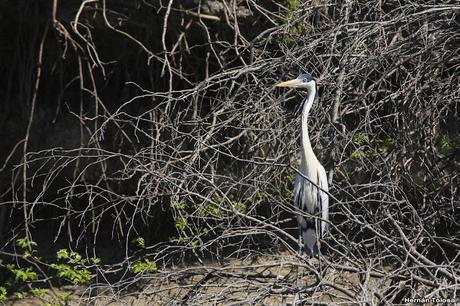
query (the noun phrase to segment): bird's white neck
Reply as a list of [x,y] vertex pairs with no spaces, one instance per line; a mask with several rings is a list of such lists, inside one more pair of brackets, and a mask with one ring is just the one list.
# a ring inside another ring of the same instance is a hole
[[312,86],[308,91],[308,95],[304,103],[302,112],[301,123],[301,144],[303,153],[302,156],[305,160],[301,161],[308,167],[307,161],[311,160],[311,158],[316,159],[316,157],[314,153],[310,142],[308,130],[308,119],[309,113],[314,101],[316,94],[316,86]]

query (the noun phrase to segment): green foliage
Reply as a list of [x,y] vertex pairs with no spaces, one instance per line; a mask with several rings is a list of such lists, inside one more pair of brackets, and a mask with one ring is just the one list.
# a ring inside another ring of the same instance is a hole
[[[199,246],[200,245],[200,241],[197,239],[193,239],[193,238],[178,236],[180,237],[169,237],[169,241],[178,245],[182,245],[194,248]],[[202,234],[206,234],[210,231],[208,229],[204,228],[198,228],[197,231],[198,232]]]
[[79,285],[86,284],[90,281],[92,276],[91,272],[83,268],[78,268],[65,264],[51,264],[51,267],[57,270],[58,270],[57,275],[58,277],[66,279],[70,281],[75,285]]
[[34,281],[38,279],[38,277],[37,273],[33,271],[32,267],[22,268],[18,268],[11,264],[7,265],[6,264],[7,269],[11,271],[15,276],[15,280],[18,282],[21,282]]
[[179,210],[183,210],[187,208],[187,205],[185,201],[182,200],[178,202],[176,201],[171,201],[171,203],[170,204],[172,208]]
[[16,291],[15,293],[14,291],[14,296],[19,299],[24,299],[27,295],[27,293],[22,291]]
[[285,198],[292,198],[293,194],[293,190],[292,190],[288,188],[284,188],[282,195]]
[[225,211],[220,208],[216,205],[212,203],[208,202],[203,202],[199,207],[197,212],[197,216],[201,217],[214,216],[219,217],[223,217],[226,215]]
[[169,237],[169,241],[173,243],[175,243],[179,245],[190,245],[190,247],[193,243],[193,240],[189,238],[181,237],[177,237],[171,236],[173,237]]
[[[78,265],[83,265],[89,263],[90,259],[84,259],[78,252],[71,251],[64,249],[60,249],[56,254],[57,258],[61,260],[66,260],[68,263],[51,264],[51,267],[57,270],[57,276],[68,280],[76,285],[82,284],[86,284],[90,282],[92,275],[90,271],[84,268],[79,268]],[[100,259],[96,258],[91,259],[92,263],[100,262]]]
[[[53,263],[49,266],[57,270],[57,277],[68,280],[75,285],[82,285],[90,282],[92,275],[90,271],[80,266],[91,262],[95,264],[100,262],[99,258],[84,259],[79,253],[61,248],[56,254],[57,260],[65,260],[67,263]],[[34,271],[32,267],[19,267],[13,264],[3,265],[0,260],[0,266],[5,266],[14,276],[15,282],[21,284],[34,282],[38,280],[38,274]],[[38,246],[35,242],[25,238],[21,238],[16,241],[21,248],[28,248]],[[48,291],[46,289],[38,288],[31,288],[29,284],[30,291],[34,296],[41,297],[45,296]],[[0,287],[0,302],[5,301],[7,297],[7,287]],[[28,292],[17,291],[11,293],[17,298],[22,299],[26,297]],[[28,253],[28,256],[33,256],[26,250],[24,254]],[[33,259],[37,259],[39,257],[33,257]],[[13,283],[9,282],[10,286]],[[60,305],[61,303],[56,304]]]
[[0,287],[0,303],[3,302],[5,302],[7,299],[7,291],[5,287]]
[[57,253],[57,258],[60,259],[65,259],[69,258],[69,255],[68,250],[64,249],[60,249]]
[[375,155],[374,152],[370,151],[365,151],[357,150],[353,152],[352,153],[350,157],[353,159],[369,158],[374,156]]
[[287,8],[291,11],[295,11],[299,9],[300,7],[300,0],[287,0],[286,5]]
[[287,0],[284,4],[286,8],[286,12],[283,14],[288,22],[288,26],[286,35],[280,39],[278,41],[290,46],[294,45],[296,42],[295,36],[301,35],[304,31],[301,22],[294,22],[297,12],[300,8],[301,0]]
[[285,35],[283,41],[287,46],[291,46],[295,45],[296,41],[295,36],[302,34],[303,29],[302,28],[299,24],[297,24],[290,26],[288,29],[287,35]]
[[135,238],[132,242],[137,246],[143,248],[145,248],[145,242],[144,238],[140,237]]
[[178,217],[175,222],[175,224],[176,228],[180,231],[182,231],[186,228],[188,224],[186,219],[183,217]]
[[157,271],[157,266],[155,262],[148,260],[150,259],[145,259],[144,261],[140,261],[135,263],[132,268],[132,272],[137,273],[152,273]]
[[387,138],[385,139],[376,141],[377,149],[379,153],[385,153],[392,149],[396,143],[396,140],[392,138]]
[[362,133],[358,133],[352,136],[352,141],[359,145],[368,144],[369,142],[369,138],[366,134]]
[[101,262],[101,258],[96,258],[84,259],[79,253],[72,251],[69,252],[67,249],[60,249],[56,254],[57,258],[60,259],[65,259],[71,264],[80,264],[82,265],[87,264],[90,262],[94,263],[92,264],[97,264]]
[[38,297],[43,298],[48,292],[48,290],[47,289],[39,288],[33,288],[31,291],[33,295]]
[[24,250],[23,256],[24,258],[28,258],[33,256],[30,252],[26,250],[25,252]]
[[23,237],[16,240],[16,244],[20,247],[24,249],[28,249],[29,248],[31,249],[37,246],[37,243],[27,237]]
[[448,135],[443,135],[440,142],[442,150],[448,151],[452,150],[454,146],[453,143],[453,142]]
[[251,203],[257,203],[268,197],[269,193],[264,191],[260,191],[260,192],[255,193],[252,197],[247,200]]
[[356,133],[350,138],[354,143],[359,146],[364,146],[368,149],[365,150],[361,148],[354,151],[350,154],[351,159],[358,159],[369,158],[373,157],[379,153],[383,154],[388,152],[393,149],[396,143],[396,139],[389,137],[384,139],[380,139],[370,140],[368,135],[363,133]]
[[102,261],[101,259],[97,257],[92,257],[94,258],[90,258],[91,263],[96,264],[98,264],[102,262]]
[[233,208],[234,209],[240,213],[245,213],[247,209],[246,203],[245,205],[243,202],[233,201],[232,200],[231,204]]
[[71,297],[71,293],[69,292],[65,292],[58,295],[58,300],[65,303],[66,305],[69,301],[70,303]]
[[[233,195],[229,195],[229,201],[225,201],[222,197],[215,195],[213,198],[213,202],[204,202],[198,207],[197,216],[202,217],[218,217],[222,218],[227,217],[232,213],[222,208],[218,205],[213,203],[219,203],[223,205],[228,202],[231,208],[241,213],[245,213],[247,210],[247,203],[237,200],[235,200]],[[267,196],[266,193],[259,193],[260,198]],[[257,196],[251,200],[257,200]]]
[[72,264],[84,264],[88,262],[88,260],[86,259],[82,259],[81,255],[79,253],[71,251],[69,255],[68,262]]

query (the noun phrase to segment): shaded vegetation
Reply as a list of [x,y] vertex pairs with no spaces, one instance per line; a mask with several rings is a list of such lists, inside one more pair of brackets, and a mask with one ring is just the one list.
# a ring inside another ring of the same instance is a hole
[[[331,177],[331,235],[323,242],[329,270],[371,273],[383,282],[369,290],[369,279],[360,279],[357,285],[324,285],[328,288],[341,288],[344,302],[400,303],[404,297],[422,297],[438,291],[437,297],[457,297],[460,241],[459,210],[460,130],[458,102],[460,98],[460,7],[447,1],[406,2],[394,1],[211,1],[5,1],[0,4],[0,70],[4,79],[0,84],[0,258],[0,301],[28,294],[44,296],[44,290],[68,284],[96,287],[105,284],[122,291],[146,279],[156,284],[191,276],[187,268],[173,273],[169,268],[179,263],[219,261],[287,252],[298,261],[292,191],[297,161],[300,101],[304,94],[274,90],[272,83],[308,71],[318,79],[320,93],[309,124],[315,151]],[[281,294],[271,290],[278,278],[255,274],[250,277],[238,271],[259,295],[240,296],[240,303],[264,303],[265,298],[298,292],[292,284],[279,284]],[[209,293],[182,295],[185,302],[205,301]],[[207,270],[205,278],[192,284],[195,294],[213,275]],[[71,298],[64,293],[56,293],[54,303],[66,303]],[[304,295],[307,302],[314,300],[320,291]],[[90,290],[83,294],[88,302],[95,299]],[[222,273],[219,278],[236,276]]]

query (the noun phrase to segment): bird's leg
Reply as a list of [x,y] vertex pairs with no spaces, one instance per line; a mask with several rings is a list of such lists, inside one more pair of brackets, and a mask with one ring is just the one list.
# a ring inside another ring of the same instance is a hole
[[298,241],[298,247],[299,247],[298,251],[298,255],[301,256],[302,250],[302,231],[300,227],[299,226]]
[[[302,232],[301,227],[299,227],[298,240],[298,258],[301,258],[302,254]],[[299,265],[297,265],[296,274],[296,284],[298,287],[299,277]]]
[[317,237],[318,254],[318,260],[319,276],[318,282],[319,284],[322,280],[323,276],[322,268],[321,257],[321,253],[320,242],[318,238]]
[[322,269],[321,258],[321,254],[319,250],[318,255],[318,260],[319,270],[319,274],[320,278],[319,281],[321,281],[323,276]]
[[[297,265],[296,270],[296,289],[292,305],[297,305],[300,298],[299,285],[299,265]],[[302,254],[302,232],[300,227],[299,227],[298,246],[298,258],[302,259],[301,258]]]

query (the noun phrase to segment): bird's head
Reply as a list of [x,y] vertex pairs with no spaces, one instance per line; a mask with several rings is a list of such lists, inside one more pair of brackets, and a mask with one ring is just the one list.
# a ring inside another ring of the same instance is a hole
[[300,88],[304,88],[310,91],[315,88],[316,84],[316,82],[310,74],[306,73],[305,74],[301,74],[296,78],[288,81],[276,83],[274,86],[277,87],[281,87]]

